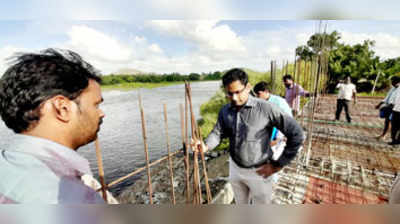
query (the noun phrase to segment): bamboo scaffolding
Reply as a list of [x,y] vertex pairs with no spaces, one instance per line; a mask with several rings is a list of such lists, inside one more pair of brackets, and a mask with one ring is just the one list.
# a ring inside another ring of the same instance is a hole
[[[202,204],[201,189],[199,173],[198,154],[198,150],[194,148],[194,152],[193,171],[194,169],[193,186],[194,190],[193,194],[193,203],[196,204]],[[196,122],[194,118],[194,113],[192,105],[191,97],[190,84],[186,82],[186,89],[191,118],[191,132],[192,138],[195,142],[196,140],[196,135],[197,137],[196,128]]]
[[153,195],[152,188],[151,175],[149,163],[149,158],[147,141],[146,128],[145,120],[144,116],[144,112],[142,104],[142,98],[140,92],[139,93],[139,104],[141,116],[142,126],[142,132],[144,144],[145,153],[146,165],[147,169],[148,185],[149,200],[150,204],[153,204],[152,195]]
[[167,110],[167,106],[164,102],[164,113],[165,129],[167,141],[168,159],[169,169],[170,173],[171,191],[172,195],[171,196],[171,200],[174,205],[176,204],[175,196],[174,183],[173,163],[173,162],[171,158],[170,145],[170,141],[168,131],[168,123]]
[[[195,161],[196,166],[195,178],[197,183],[199,187],[198,189],[200,197],[200,204],[201,202],[201,190],[199,174],[198,169],[198,161],[196,161],[197,160],[196,155],[199,150],[202,161],[203,169],[203,174],[205,178],[205,183],[207,195],[208,203],[211,203],[212,199],[211,192],[208,181],[207,168],[205,161],[203,149],[201,145],[200,148],[195,150]],[[188,92],[188,97],[190,108],[191,113],[192,133],[192,137],[195,141],[199,140],[202,144],[203,140],[199,129],[196,122],[192,105],[191,95],[191,91],[190,82],[189,84],[188,82],[186,91]]]
[[98,137],[95,142],[96,151],[96,155],[98,164],[99,176],[101,187],[102,195],[105,202],[107,203],[107,187],[105,183],[104,171],[102,157],[101,149],[100,149]]

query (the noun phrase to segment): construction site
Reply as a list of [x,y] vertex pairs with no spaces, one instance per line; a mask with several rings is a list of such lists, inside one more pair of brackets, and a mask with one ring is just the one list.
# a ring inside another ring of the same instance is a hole
[[[309,98],[297,118],[307,136],[302,149],[293,161],[280,172],[278,181],[274,187],[272,202],[276,204],[380,204],[387,203],[390,189],[400,166],[400,153],[398,148],[390,146],[384,141],[379,141],[375,138],[382,132],[383,122],[378,116],[375,107],[382,99],[381,97],[359,97],[351,111],[352,123],[345,122],[342,115],[342,121],[335,121],[336,96],[322,94],[315,97]],[[200,151],[194,152],[187,143],[190,136],[201,137],[193,115],[187,116],[190,109],[190,101],[186,106],[186,115],[181,105],[182,125],[182,143],[190,150],[179,150],[155,161],[146,161],[146,167],[141,168],[124,177],[104,185],[104,190],[134,176],[141,176],[130,189],[119,197],[120,203],[171,204],[234,203],[234,195],[228,180],[228,153],[218,153],[209,152],[205,155]],[[192,133],[186,133],[191,126],[193,125]],[[145,122],[142,130],[145,137]],[[183,117],[190,118],[189,124]],[[190,91],[187,84],[187,92],[190,96]]]
[[[291,69],[288,62],[282,64],[282,68],[278,73],[276,61],[272,61],[269,73],[265,79],[270,81],[272,92],[279,92],[278,88],[283,74],[293,74],[295,84],[299,83],[306,89],[313,92],[312,96],[301,100],[302,108],[300,113],[295,117],[297,121],[303,128],[306,138],[302,149],[297,153],[296,158],[279,172],[279,178],[274,187],[272,198],[272,203],[277,204],[382,204],[387,203],[391,187],[397,175],[397,171],[400,167],[400,149],[387,144],[389,139],[378,140],[376,137],[382,133],[384,120],[378,117],[379,111],[375,108],[384,98],[374,96],[375,84],[369,97],[360,96],[355,104],[351,102],[350,111],[352,122],[345,122],[343,114],[341,122],[335,119],[336,104],[337,96],[333,94],[326,94],[328,79],[328,55],[325,41],[322,37],[319,41],[321,51],[309,61],[303,61],[297,58],[297,52]],[[152,204],[155,198],[157,204],[172,203],[207,204],[216,203],[230,204],[234,202],[234,196],[228,180],[228,153],[220,153],[216,156],[209,152],[205,155],[201,147],[195,150],[191,148],[190,142],[194,140],[200,140],[207,135],[202,135],[192,109],[190,83],[185,83],[185,103],[180,105],[182,149],[174,152],[169,148],[168,125],[167,115],[164,116],[168,155],[155,161],[149,161],[147,147],[146,128],[143,109],[139,97],[139,102],[142,118],[142,129],[146,159],[146,166],[108,184],[105,183],[101,163],[99,163],[99,172],[103,191],[127,179],[146,171],[148,175],[141,175],[128,192],[121,194],[119,200],[123,203],[139,203]],[[163,165],[162,161],[169,161]],[[151,181],[156,180],[156,185]]]
[[303,149],[294,162],[288,167],[284,169],[274,192],[274,202],[278,204],[299,204],[303,203],[326,204],[376,204],[387,203],[390,189],[400,166],[400,156],[398,148],[388,146],[386,142],[377,141],[376,137],[382,132],[383,122],[378,116],[375,107],[382,99],[377,97],[360,97],[351,111],[353,123],[335,121],[336,96],[327,95],[316,98],[314,119],[309,120],[312,109],[311,103],[304,108],[304,114],[297,119],[302,123],[304,129],[309,133]]

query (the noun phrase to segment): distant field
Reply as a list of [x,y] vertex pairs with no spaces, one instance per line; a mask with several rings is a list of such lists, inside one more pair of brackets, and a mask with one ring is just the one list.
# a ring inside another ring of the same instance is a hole
[[112,90],[117,90],[115,89],[122,90],[130,90],[140,88],[154,88],[172,85],[182,84],[184,82],[169,82],[151,83],[133,82],[129,83],[124,83],[109,85],[102,85],[101,87],[103,91]]

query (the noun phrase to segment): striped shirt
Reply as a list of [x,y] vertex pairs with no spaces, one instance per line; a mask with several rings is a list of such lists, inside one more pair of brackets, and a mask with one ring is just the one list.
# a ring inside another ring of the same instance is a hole
[[291,109],[298,112],[300,111],[300,96],[306,96],[309,92],[305,90],[299,85],[295,83],[294,82],[291,88],[286,88],[285,97],[286,100]]

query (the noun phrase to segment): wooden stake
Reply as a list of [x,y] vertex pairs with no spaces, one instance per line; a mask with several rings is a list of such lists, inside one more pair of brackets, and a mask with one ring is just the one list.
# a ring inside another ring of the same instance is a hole
[[164,104],[164,114],[165,126],[167,142],[168,158],[170,174],[170,178],[171,186],[172,197],[171,199],[173,204],[175,205],[176,203],[175,196],[174,185],[173,178],[174,180],[173,166],[173,162],[171,158],[170,147],[170,141],[168,133],[168,124],[167,111],[167,107],[165,103]]
[[[211,191],[209,185],[207,170],[207,168],[204,155],[204,151],[202,146],[200,146],[200,153],[202,161],[203,169],[203,174],[205,179],[205,183],[207,196],[207,202],[209,205],[212,201],[212,196]],[[199,138],[202,143],[203,141],[200,129],[198,129]]]
[[[190,194],[189,189],[190,191],[189,176],[189,161],[188,150],[189,150],[187,147],[185,137],[185,126],[184,113],[183,106],[184,105],[180,104],[181,126],[182,142],[182,146],[184,150],[185,156],[184,155],[185,171],[186,176],[185,174],[186,194],[186,202],[189,203],[190,199]],[[186,100],[186,90],[185,92],[185,102]]]
[[101,149],[100,149],[98,137],[95,142],[96,151],[97,163],[98,161],[99,179],[100,179],[102,195],[105,202],[107,203],[107,187],[105,183],[104,172]]
[[[197,204],[202,204],[200,179],[198,161],[198,150],[193,150],[194,152],[194,199],[194,203]],[[187,88],[186,88],[191,117],[191,121],[192,137],[195,141],[197,140],[196,135],[197,137],[197,129],[196,120],[195,122],[193,107],[191,97],[191,92],[190,83],[187,83]]]
[[150,204],[153,204],[152,195],[152,186],[150,169],[149,162],[148,147],[147,143],[146,128],[144,114],[142,103],[142,100],[141,95],[139,90],[139,104],[141,116],[142,126],[142,132],[144,144],[145,154],[146,164],[148,180],[148,188],[149,198]]

